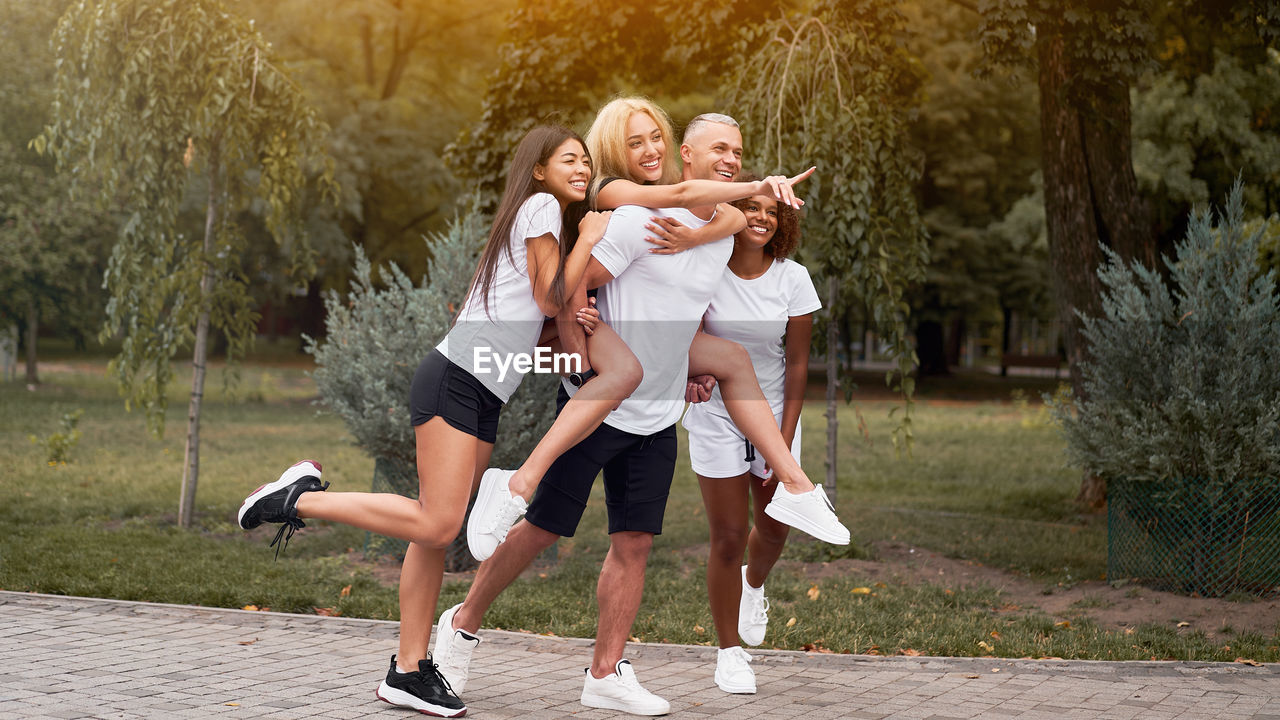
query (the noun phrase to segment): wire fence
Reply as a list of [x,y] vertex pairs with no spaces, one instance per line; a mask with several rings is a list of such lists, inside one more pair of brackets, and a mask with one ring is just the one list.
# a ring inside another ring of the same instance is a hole
[[1280,479],[1253,479],[1224,482],[1192,478],[1154,481],[1112,481],[1108,488],[1108,578],[1113,581],[1127,579],[1161,590],[1211,597],[1234,595],[1280,596]]

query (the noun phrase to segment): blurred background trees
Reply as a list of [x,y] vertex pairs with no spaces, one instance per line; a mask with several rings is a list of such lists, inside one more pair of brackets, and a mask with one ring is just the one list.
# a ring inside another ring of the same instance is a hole
[[[1226,193],[1238,175],[1245,181],[1244,215],[1257,221],[1280,210],[1280,137],[1277,133],[1280,63],[1275,46],[1280,4],[1264,0],[1218,3],[1129,0],[1101,5],[1080,0],[851,0],[841,10],[873,21],[899,52],[882,62],[901,62],[915,82],[895,101],[906,115],[913,199],[929,257],[922,276],[903,287],[921,378],[1022,353],[1065,354],[1074,369],[1088,351],[1074,321],[1076,311],[1097,312],[1099,244],[1148,263],[1185,234],[1188,211]],[[444,231],[474,190],[491,207],[511,148],[528,126],[554,120],[584,131],[595,108],[616,93],[644,93],[667,108],[678,125],[708,109],[741,113],[740,92],[760,85],[750,62],[788,18],[794,26],[824,11],[818,0],[759,3],[742,0],[657,0],[646,4],[590,0],[499,0],[481,5],[423,0],[223,0],[270,43],[279,63],[331,130],[320,150],[333,159],[339,202],[325,203],[312,183],[300,199],[304,231],[315,254],[314,274],[300,280],[276,271],[289,260],[269,237],[266,204],[250,203],[235,212],[246,241],[236,262],[249,283],[260,336],[301,346],[301,334],[324,334],[323,290],[349,291],[356,245],[376,267],[392,261],[416,281],[428,273],[429,247],[420,238]],[[0,0],[0,53],[6,69],[0,85],[0,328],[19,328],[33,350],[36,335],[86,338],[102,325],[101,272],[123,221],[119,204],[80,201],[67,188],[90,181],[72,168],[62,175],[27,146],[50,118],[56,56],[47,39],[69,1]],[[842,368],[885,360],[866,288],[846,281],[834,355]],[[841,157],[811,157],[820,172],[812,192],[837,179]],[[196,233],[203,218],[198,200],[187,197],[179,220]],[[774,170],[762,147],[747,147],[748,169]],[[850,83],[883,68],[853,64],[840,72]],[[1270,234],[1261,241],[1263,263],[1278,263],[1277,243]]]

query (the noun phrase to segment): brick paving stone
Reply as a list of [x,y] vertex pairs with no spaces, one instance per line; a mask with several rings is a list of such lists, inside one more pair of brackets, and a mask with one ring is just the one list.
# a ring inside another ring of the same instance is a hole
[[[398,643],[396,623],[0,592],[0,720],[91,718],[102,720],[211,717],[302,720],[408,716],[372,696]],[[888,658],[751,649],[760,692],[753,696],[729,696],[714,687],[715,648],[636,643],[626,649],[642,683],[672,702],[673,714],[693,718],[900,719],[1014,717],[1036,720],[1105,719],[1280,720],[1280,665],[1255,667],[1217,663],[1109,663],[1093,661],[1029,661],[992,658]],[[471,718],[626,718],[622,713],[584,708],[578,702],[583,668],[590,663],[592,641],[488,630],[476,653],[466,697]]]

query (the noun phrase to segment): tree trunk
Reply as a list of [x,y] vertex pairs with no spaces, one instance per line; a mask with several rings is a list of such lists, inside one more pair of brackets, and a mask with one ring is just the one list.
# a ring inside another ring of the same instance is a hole
[[837,397],[839,368],[837,355],[838,341],[838,325],[835,317],[838,299],[838,280],[832,276],[828,281],[828,293],[827,306],[829,313],[827,326],[826,389],[827,447],[825,491],[834,506],[837,499],[837,458],[838,436]]
[[[1108,85],[1091,87],[1087,93],[1071,84],[1076,73],[1066,53],[1062,35],[1044,35],[1038,43],[1041,114],[1042,161],[1045,184],[1045,207],[1054,289],[1073,388],[1076,398],[1085,398],[1080,365],[1089,355],[1076,312],[1099,315],[1101,286],[1095,272],[1101,260],[1100,242],[1114,248],[1124,256],[1150,263],[1154,250],[1154,239],[1145,204],[1139,196],[1131,159],[1131,118],[1128,83],[1118,79]],[[1105,483],[1101,478],[1085,476],[1078,499],[1097,508],[1105,499]]]
[[26,383],[30,388],[39,384],[37,354],[38,319],[39,315],[37,301],[32,298],[28,300],[26,330],[27,334],[25,345],[25,367]]
[[192,387],[188,417],[188,427],[184,460],[184,469],[178,513],[179,527],[190,528],[193,520],[199,468],[199,425],[207,363],[210,314],[207,304],[214,280],[213,269],[210,260],[214,250],[215,234],[219,212],[220,176],[220,147],[216,138],[210,150],[209,193],[202,261],[205,265],[200,287],[201,307],[197,322],[194,342]]
[[943,328],[939,322],[930,320],[919,323],[916,328],[917,348],[917,355],[919,363],[919,377],[923,377],[948,375],[949,371],[945,348]]

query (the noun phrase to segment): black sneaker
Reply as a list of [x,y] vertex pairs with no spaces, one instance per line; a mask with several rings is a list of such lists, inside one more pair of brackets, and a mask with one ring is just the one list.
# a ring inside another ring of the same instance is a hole
[[464,716],[467,710],[465,704],[459,699],[430,656],[419,662],[419,670],[403,674],[397,670],[395,658],[393,654],[387,676],[376,691],[376,697],[395,706],[411,708],[427,715],[450,718]]
[[[305,523],[297,517],[296,506],[297,498],[304,492],[326,490],[330,484],[321,482],[321,466],[317,461],[304,460],[288,468],[278,480],[261,486],[246,498],[238,511],[238,523],[244,530],[253,529],[264,523],[281,523],[281,527],[270,546],[277,546],[276,555],[286,546],[296,530],[305,527]],[[278,545],[283,537],[284,545]]]

